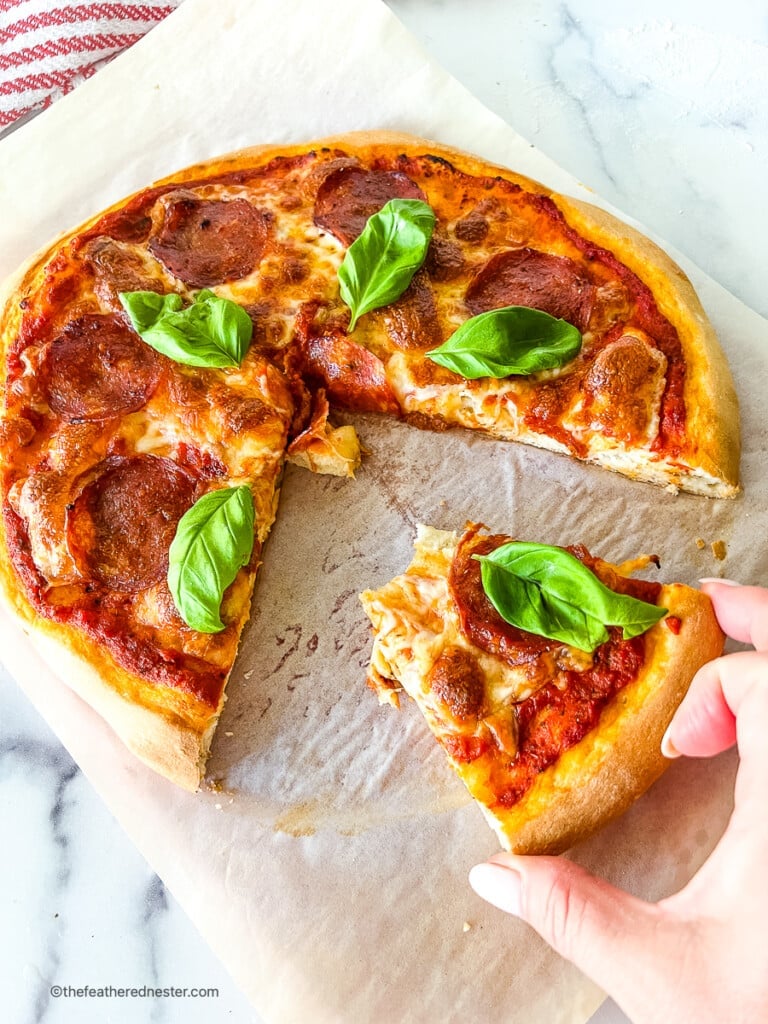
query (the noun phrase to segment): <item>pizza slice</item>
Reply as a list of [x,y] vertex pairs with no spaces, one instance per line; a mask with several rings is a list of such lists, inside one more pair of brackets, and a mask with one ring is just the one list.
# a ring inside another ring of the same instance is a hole
[[[245,621],[260,551],[274,518],[283,454],[295,405],[282,374],[251,350],[239,365],[227,369],[188,367],[154,350],[123,320],[110,312],[73,316],[41,344],[28,347],[27,356],[38,364],[38,374],[21,376],[15,393],[7,396],[4,423],[4,526],[0,566],[4,594],[53,668],[105,718],[130,749],[155,769],[186,788],[197,789]],[[35,430],[28,417],[36,407]]]
[[628,808],[664,770],[666,763],[660,752],[660,740],[696,669],[721,653],[724,639],[706,596],[689,587],[630,578],[630,573],[648,564],[648,557],[616,567],[592,555],[583,546],[566,549],[516,542],[470,523],[462,535],[419,526],[413,561],[405,572],[378,590],[362,593],[362,603],[373,625],[374,639],[368,681],[382,702],[397,704],[402,690],[413,699],[447,757],[507,849],[523,853],[556,853],[583,839]]

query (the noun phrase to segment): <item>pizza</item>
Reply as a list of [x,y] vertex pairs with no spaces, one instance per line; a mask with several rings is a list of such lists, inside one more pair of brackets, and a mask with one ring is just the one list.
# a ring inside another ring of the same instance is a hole
[[198,788],[250,605],[256,573],[276,511],[282,473],[287,460],[315,472],[352,476],[361,464],[361,445],[353,424],[334,425],[332,409],[379,413],[425,429],[464,428],[539,446],[648,482],[709,496],[732,497],[738,490],[739,414],[726,360],[688,280],[668,257],[641,234],[595,207],[553,193],[525,177],[431,142],[389,133],[357,133],[300,146],[255,148],[197,165],[143,189],[44,247],[5,285],[0,311],[2,358],[0,592],[46,657],[144,762],[185,788]]
[[[479,524],[469,524],[462,534],[419,526],[413,559],[405,572],[378,589],[361,594],[375,636],[368,681],[383,703],[397,704],[403,691],[415,702],[449,762],[487,818],[505,848],[516,853],[559,853],[582,840],[623,812],[661,775],[667,763],[660,750],[661,739],[697,668],[722,652],[724,637],[705,594],[681,584],[664,585],[630,575],[655,560],[644,556],[616,567],[578,545],[563,549],[486,533]],[[585,631],[584,620],[593,604],[598,613]]]

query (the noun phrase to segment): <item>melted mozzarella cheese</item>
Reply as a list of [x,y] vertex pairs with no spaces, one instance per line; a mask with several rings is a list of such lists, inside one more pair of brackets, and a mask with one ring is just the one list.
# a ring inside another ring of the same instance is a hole
[[392,702],[392,684],[399,686],[413,698],[437,731],[462,733],[467,725],[454,719],[444,704],[431,689],[430,676],[443,651],[457,648],[467,651],[478,665],[484,681],[483,721],[492,731],[505,750],[509,750],[513,726],[510,711],[512,705],[526,699],[547,682],[556,681],[560,670],[587,671],[593,663],[590,655],[564,644],[529,664],[514,666],[474,645],[464,634],[448,583],[448,575],[458,541],[457,534],[419,526],[414,558],[407,571],[377,591],[367,591],[362,596],[363,605],[373,624],[375,635],[370,682],[382,702]]

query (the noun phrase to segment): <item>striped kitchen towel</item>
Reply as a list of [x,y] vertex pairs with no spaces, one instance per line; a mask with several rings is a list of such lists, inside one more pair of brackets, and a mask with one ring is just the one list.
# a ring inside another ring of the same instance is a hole
[[0,133],[25,116],[43,109],[73,89],[121,51],[135,42],[179,5],[182,0],[138,0],[132,3],[78,3],[71,0],[0,0]]

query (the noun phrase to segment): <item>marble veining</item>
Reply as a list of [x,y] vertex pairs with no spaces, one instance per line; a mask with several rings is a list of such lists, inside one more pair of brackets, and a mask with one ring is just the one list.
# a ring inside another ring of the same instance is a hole
[[[662,236],[757,311],[768,315],[765,278],[768,207],[763,200],[768,168],[768,25],[761,4],[735,0],[726,5],[702,5],[680,0],[648,0],[642,5],[603,5],[597,0],[534,0],[521,6],[500,0],[389,0],[389,5],[433,56],[524,136],[608,200]],[[0,665],[0,922],[0,1020],[9,1024],[206,1023],[256,1024],[258,1019],[173,898],[124,835],[73,762]],[[50,994],[52,985],[216,987],[216,999],[67,1000]],[[619,1024],[623,1017],[608,1003],[594,1018],[595,1024]]]
[[431,53],[478,97],[530,141],[600,195],[683,253],[762,316],[768,314],[763,272],[768,256],[768,209],[760,199],[768,172],[768,25],[760,4],[737,0],[723,8],[677,0],[648,0],[640,6],[604,5],[592,0],[534,0],[522,7],[491,0],[477,0],[471,6],[451,0],[392,0],[390,6],[426,44]]

